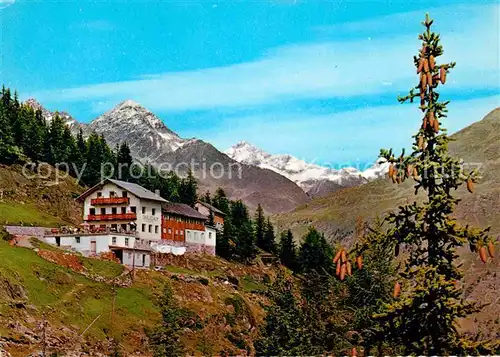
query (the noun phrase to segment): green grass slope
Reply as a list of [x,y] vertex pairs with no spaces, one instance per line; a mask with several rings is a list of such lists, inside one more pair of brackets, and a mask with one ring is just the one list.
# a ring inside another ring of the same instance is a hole
[[[164,271],[137,270],[132,286],[116,287],[116,298],[110,279],[123,273],[124,267],[115,263],[72,255],[72,269],[65,268],[63,263],[55,264],[41,257],[45,251],[63,258],[69,256],[63,250],[33,240],[33,249],[11,246],[3,237],[7,232],[0,230],[0,347],[15,357],[42,351],[42,331],[40,327],[45,317],[48,353],[58,355],[95,355],[99,352],[108,355],[114,351],[110,342],[113,337],[119,342],[119,350],[123,356],[151,356],[147,343],[146,330],[157,326],[162,319],[157,303],[167,284],[172,288],[178,303],[199,318],[199,323],[194,327],[185,331],[182,338],[189,355],[219,354],[224,351],[230,355],[237,355],[242,348],[251,354],[254,339],[264,315],[263,307],[267,299],[262,295],[263,281],[274,274],[270,268],[251,267],[227,262],[216,257],[203,256],[185,257],[174,257]],[[240,282],[237,286],[226,282],[229,275]],[[82,267],[92,280],[78,272]]]
[[6,166],[0,164],[0,225],[9,224],[18,224],[38,226],[54,226],[76,224],[81,223],[81,207],[73,200],[85,190],[71,177],[62,178],[62,174],[56,180],[56,171],[53,167],[49,172],[47,167],[42,168],[38,174],[24,169],[18,165]]

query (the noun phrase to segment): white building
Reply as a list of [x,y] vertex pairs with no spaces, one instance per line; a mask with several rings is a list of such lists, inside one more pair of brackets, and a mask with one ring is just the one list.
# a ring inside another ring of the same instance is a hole
[[90,231],[99,230],[108,230],[120,232],[137,232],[138,237],[144,241],[153,241],[161,239],[161,227],[162,223],[161,216],[161,204],[168,202],[157,193],[154,193],[136,184],[112,179],[107,179],[88,190],[76,199],[84,203],[83,219],[89,227]]
[[151,250],[149,244],[142,244],[140,239],[134,234],[121,234],[109,231],[101,233],[51,233],[45,236],[45,242],[65,248],[71,249],[80,253],[85,256],[93,256],[101,253],[113,251],[122,264],[133,267],[149,267],[151,262],[150,254]]
[[136,184],[112,179],[106,179],[83,193],[77,200],[83,203],[83,229],[78,232],[66,232],[52,231],[44,237],[47,242],[58,246],[70,248],[87,256],[97,255],[106,252],[113,251],[123,264],[138,267],[149,267],[150,261],[151,245],[161,241],[162,212],[161,204],[168,202],[158,195]]

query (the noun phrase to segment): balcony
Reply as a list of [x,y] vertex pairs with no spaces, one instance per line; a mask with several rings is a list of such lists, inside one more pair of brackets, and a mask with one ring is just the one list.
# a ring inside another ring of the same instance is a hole
[[88,215],[87,217],[87,221],[104,221],[125,220],[134,220],[138,219],[136,213],[124,213],[120,214],[108,214],[92,215]]
[[91,199],[91,205],[105,205],[124,204],[129,204],[129,198],[127,197],[111,197],[107,198],[101,197],[99,198]]

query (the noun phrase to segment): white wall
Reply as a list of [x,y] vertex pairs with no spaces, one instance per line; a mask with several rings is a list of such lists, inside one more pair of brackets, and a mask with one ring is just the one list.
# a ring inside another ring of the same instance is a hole
[[201,244],[211,246],[216,246],[216,230],[209,227],[205,227],[205,231],[191,230],[186,229],[186,234],[185,239],[186,243]]
[[[80,236],[76,235],[72,236],[64,236],[60,237],[60,246],[70,247],[84,255],[89,255],[91,252],[91,242],[96,241],[96,254],[110,251],[109,246],[127,247],[134,248],[136,241],[136,237],[116,234],[107,234],[105,235],[84,235]],[[56,245],[56,237],[48,236],[45,237],[45,241],[50,244]],[[113,243],[113,237],[116,238],[116,243]],[[128,238],[128,246],[124,244]],[[79,243],[76,241],[79,236]]]
[[204,227],[206,228],[205,237],[205,243],[203,244],[210,246],[216,246],[216,236],[217,232],[216,229],[215,229],[208,227]]
[[[137,218],[134,222],[137,224],[136,228],[140,239],[149,240],[161,240],[161,202],[157,201],[140,199],[127,190],[127,196],[129,199],[129,203],[127,206],[123,205],[113,205],[91,206],[91,200],[99,197],[96,193],[101,192],[102,197],[106,198],[110,197],[110,192],[114,191],[118,197],[122,197],[122,193],[124,189],[112,183],[107,183],[99,190],[97,190],[86,197],[84,203],[84,221],[90,213],[90,208],[95,208],[95,215],[101,214],[101,208],[105,208],[106,214],[111,214],[113,206],[117,208],[117,214],[121,214],[121,207],[126,207],[126,213],[131,213],[131,207],[135,206]],[[115,223],[119,227],[123,224],[127,224],[131,221],[88,221],[88,223],[97,226],[104,224],[108,227]],[[145,232],[141,231],[144,223]],[[155,209],[155,215],[152,214],[152,209]],[[143,206],[146,212],[143,215]],[[151,224],[151,233],[148,231]]]
[[[128,266],[141,267],[149,267],[151,263],[151,257],[149,252],[143,251],[136,251],[135,254],[135,261],[134,258],[134,251],[130,250],[124,250],[123,253],[123,264]],[[143,265],[143,255],[145,263]]]
[[[149,240],[161,240],[161,202],[141,199],[140,202],[140,207],[138,207],[137,216],[137,229],[140,239]],[[145,232],[142,231],[142,226],[144,223]],[[155,215],[152,215],[152,209],[156,210],[155,211]],[[145,214],[142,213],[143,206],[145,209]],[[149,231],[149,226],[151,226],[151,234]]]

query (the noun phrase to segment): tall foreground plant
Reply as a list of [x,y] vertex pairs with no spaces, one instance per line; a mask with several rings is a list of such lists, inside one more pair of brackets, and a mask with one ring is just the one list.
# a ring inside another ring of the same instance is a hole
[[399,254],[400,246],[404,246],[408,254],[401,272],[401,278],[394,288],[394,298],[377,317],[381,323],[373,340],[383,341],[392,346],[399,346],[404,354],[442,355],[484,352],[485,347],[468,340],[457,332],[456,326],[457,318],[464,317],[478,309],[476,305],[463,301],[458,284],[462,276],[456,261],[458,257],[456,251],[458,247],[468,244],[473,251],[479,251],[482,261],[487,259],[485,247],[489,245],[491,257],[493,253],[492,242],[488,243],[487,230],[472,229],[460,226],[452,216],[455,207],[460,201],[453,196],[453,192],[465,183],[469,192],[474,193],[474,183],[479,177],[476,171],[464,172],[462,162],[451,157],[448,152],[449,137],[441,125],[446,117],[448,101],[441,101],[437,89],[446,83],[446,76],[456,63],[438,64],[436,59],[443,54],[439,35],[431,31],[433,21],[426,15],[423,34],[418,35],[423,44],[414,61],[420,81],[405,97],[397,98],[401,103],[418,100],[423,114],[422,124],[414,137],[413,151],[407,156],[404,151],[397,158],[391,150],[381,150],[381,156],[390,162],[389,175],[393,182],[400,183],[409,178],[415,180],[415,195],[420,190],[426,191],[427,199],[423,204],[414,203],[399,207],[399,211],[391,214],[387,218],[392,227],[384,239],[395,246],[395,255]]

